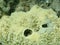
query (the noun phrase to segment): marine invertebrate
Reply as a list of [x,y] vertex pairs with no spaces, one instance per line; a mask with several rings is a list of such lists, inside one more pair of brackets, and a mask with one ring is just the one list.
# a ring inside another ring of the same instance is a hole
[[36,5],[35,6],[34,5],[32,9],[31,7],[31,10],[27,12],[15,12],[10,15],[12,16],[7,17],[9,16],[3,16],[0,20],[1,21],[0,24],[0,44],[5,45],[60,45],[59,41],[60,43],[60,21],[58,20],[60,20],[57,16],[55,12],[51,9],[44,9]]

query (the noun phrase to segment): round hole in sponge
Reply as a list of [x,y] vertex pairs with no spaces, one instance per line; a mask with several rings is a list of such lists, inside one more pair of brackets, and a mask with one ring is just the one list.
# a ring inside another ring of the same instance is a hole
[[49,26],[47,24],[43,24],[42,27],[45,28]]
[[32,30],[28,29],[27,28],[24,32],[24,36],[28,36],[32,34]]

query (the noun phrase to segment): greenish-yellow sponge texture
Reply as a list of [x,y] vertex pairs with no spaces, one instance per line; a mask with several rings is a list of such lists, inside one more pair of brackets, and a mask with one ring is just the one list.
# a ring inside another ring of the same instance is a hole
[[15,12],[10,15],[12,16],[3,16],[0,20],[0,44],[3,45],[60,45],[60,18],[58,18],[56,13],[51,9],[44,9],[36,5],[32,7],[30,11],[26,12]]

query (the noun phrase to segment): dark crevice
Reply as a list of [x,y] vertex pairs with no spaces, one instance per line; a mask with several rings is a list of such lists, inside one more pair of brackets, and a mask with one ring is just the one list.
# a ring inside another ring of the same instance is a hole
[[0,15],[0,20],[2,17],[2,11],[3,13],[2,8],[0,8],[0,12],[1,10]]
[[11,0],[4,0],[6,4]]
[[2,17],[3,16],[0,16],[0,20]]
[[49,26],[47,24],[43,24],[42,27],[45,28]]
[[47,3],[48,8],[51,4],[52,3]]
[[11,2],[10,5],[10,9],[8,13],[9,13],[10,16],[11,14],[11,13],[15,11],[16,5],[18,5],[19,1],[20,0],[14,0],[14,2]]
[[60,11],[58,11],[57,13],[58,19],[60,16]]
[[1,41],[0,44],[1,45],[2,45]]
[[52,11],[58,12],[56,10],[52,8],[54,10]]
[[32,34],[32,30],[28,29],[27,28],[24,32],[24,36],[28,36]]
[[5,6],[6,8],[8,4],[10,7],[9,11],[5,13],[8,14],[10,16],[12,12],[14,12],[17,5],[18,5],[19,1],[20,0],[4,0],[6,4]]

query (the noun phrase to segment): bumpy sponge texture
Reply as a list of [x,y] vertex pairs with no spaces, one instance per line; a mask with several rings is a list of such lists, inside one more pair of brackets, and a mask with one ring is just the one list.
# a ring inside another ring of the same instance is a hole
[[60,20],[57,16],[55,12],[51,9],[44,9],[36,5],[32,7],[30,11],[26,12],[16,12],[12,13],[10,17],[6,16],[3,16],[1,20],[0,18],[0,43],[4,45],[60,45],[59,41],[60,43]]

